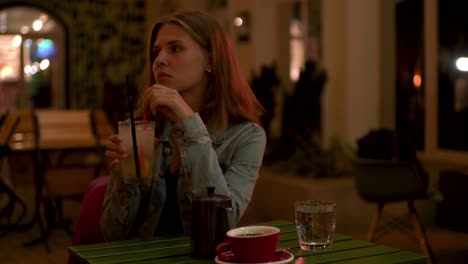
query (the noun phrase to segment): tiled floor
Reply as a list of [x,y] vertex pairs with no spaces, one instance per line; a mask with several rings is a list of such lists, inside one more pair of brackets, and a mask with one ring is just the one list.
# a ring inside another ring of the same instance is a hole
[[[71,237],[65,233],[62,229],[54,229],[49,237],[48,241],[51,251],[47,252],[42,244],[31,247],[24,247],[23,243],[38,237],[39,233],[37,224],[33,229],[21,232],[10,233],[0,238],[0,263],[66,263],[68,258],[66,248],[71,244]],[[442,229],[430,224],[427,228],[428,238],[437,260],[437,263],[468,263],[468,234],[454,232]],[[402,233],[395,232],[387,235],[378,240],[377,243],[392,246],[406,250],[419,251],[418,245],[413,236]],[[30,182],[26,180],[17,187],[17,191],[30,206],[33,202],[33,194]],[[65,215],[73,220],[77,217],[80,206],[79,202],[71,201],[65,202]],[[364,239],[365,235],[364,233],[353,235],[355,239]],[[350,219],[350,221],[360,221],[360,219]],[[338,179],[336,184],[340,184]]]

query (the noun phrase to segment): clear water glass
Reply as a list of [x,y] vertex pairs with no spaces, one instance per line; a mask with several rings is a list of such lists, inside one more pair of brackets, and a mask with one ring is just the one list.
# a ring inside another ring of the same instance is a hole
[[336,203],[332,201],[326,201],[309,200],[305,201],[300,201],[295,203],[295,219],[296,229],[301,249],[306,250],[318,250],[330,247],[333,241],[336,223]]

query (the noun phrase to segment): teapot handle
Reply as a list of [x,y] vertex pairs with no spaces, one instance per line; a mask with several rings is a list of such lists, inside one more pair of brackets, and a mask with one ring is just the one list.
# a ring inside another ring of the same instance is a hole
[[227,207],[229,208],[223,207],[218,207],[218,210],[222,210],[221,214],[225,217],[224,221],[221,222],[226,223],[227,223],[227,230],[229,230],[235,227],[236,224],[233,218],[233,215],[234,211],[232,207]]
[[231,207],[229,208],[224,208],[226,212],[226,216],[228,221],[226,222],[228,222],[229,230],[234,228],[236,224],[233,217],[234,213],[234,209]]

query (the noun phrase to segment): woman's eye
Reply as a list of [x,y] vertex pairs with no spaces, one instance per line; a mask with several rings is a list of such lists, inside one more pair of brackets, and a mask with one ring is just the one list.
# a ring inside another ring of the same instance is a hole
[[180,52],[182,49],[183,48],[177,45],[174,45],[170,47],[171,52],[175,52],[173,53],[177,52]]
[[157,48],[153,48],[151,52],[152,57],[155,58],[157,57],[160,51],[161,50]]

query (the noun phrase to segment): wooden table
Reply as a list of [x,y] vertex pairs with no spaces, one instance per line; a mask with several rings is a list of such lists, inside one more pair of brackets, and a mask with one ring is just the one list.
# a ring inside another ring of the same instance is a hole
[[[19,122],[8,142],[9,151],[13,153],[25,153],[30,154],[32,159],[34,172],[35,199],[34,212],[32,219],[23,225],[23,229],[31,228],[37,222],[40,230],[40,237],[24,244],[31,247],[39,242],[43,242],[47,250],[50,250],[46,241],[51,227],[45,225],[51,223],[44,223],[40,214],[40,208],[43,197],[43,190],[46,178],[46,167],[57,167],[57,162],[51,162],[50,153],[57,157],[63,157],[62,153],[77,151],[86,151],[95,152],[100,155],[100,147],[107,136],[113,132],[106,128],[111,126],[107,120],[103,120],[101,111],[83,110],[37,109],[21,109],[11,114],[19,115]],[[99,124],[97,124],[96,116],[99,116]],[[101,166],[100,163],[95,166]],[[100,135],[97,130],[101,131]]]
[[[281,230],[280,244],[279,249],[288,249],[295,257],[293,263],[300,264],[315,263],[334,263],[340,261],[347,264],[370,263],[377,263],[381,264],[392,263],[425,263],[427,259],[424,255],[399,249],[375,244],[367,241],[353,240],[352,237],[340,234],[336,234],[334,242],[330,248],[316,252],[309,251],[305,252],[300,249],[294,223],[287,221],[280,220],[258,224],[265,225],[278,226]],[[86,263],[104,264],[107,263],[136,263],[140,264],[147,263],[214,263],[214,260],[198,259],[191,257],[190,252],[191,248],[190,243],[190,238],[186,236],[156,238],[148,240],[130,240],[69,247],[68,250],[76,259]]]

